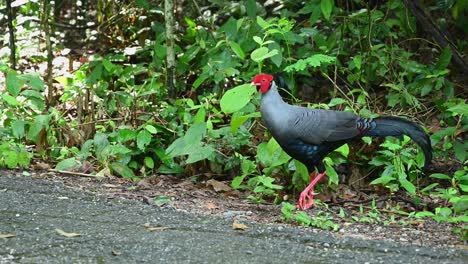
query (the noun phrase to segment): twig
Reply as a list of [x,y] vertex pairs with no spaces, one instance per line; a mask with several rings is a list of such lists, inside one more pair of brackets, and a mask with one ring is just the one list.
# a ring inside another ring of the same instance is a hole
[[58,173],[69,175],[73,175],[77,176],[88,177],[96,178],[96,175],[89,174],[76,172],[60,170],[53,169],[49,169],[48,171]]

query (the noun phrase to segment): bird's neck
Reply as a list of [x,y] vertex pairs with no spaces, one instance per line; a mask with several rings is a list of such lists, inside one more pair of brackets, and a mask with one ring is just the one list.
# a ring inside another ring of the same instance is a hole
[[264,94],[262,96],[261,103],[262,105],[277,106],[284,104],[286,104],[285,103],[279,93],[277,87],[275,83],[273,82],[271,85],[270,89]]

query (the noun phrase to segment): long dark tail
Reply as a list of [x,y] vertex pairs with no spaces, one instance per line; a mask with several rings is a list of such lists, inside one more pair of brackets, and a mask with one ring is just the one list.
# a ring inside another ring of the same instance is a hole
[[415,123],[401,118],[395,117],[381,117],[372,120],[375,122],[375,126],[371,124],[371,128],[363,135],[374,137],[378,137],[393,136],[401,138],[403,135],[407,135],[413,140],[420,146],[424,153],[425,159],[424,170],[429,165],[432,159],[432,149],[430,140],[428,136],[424,131],[419,125]]

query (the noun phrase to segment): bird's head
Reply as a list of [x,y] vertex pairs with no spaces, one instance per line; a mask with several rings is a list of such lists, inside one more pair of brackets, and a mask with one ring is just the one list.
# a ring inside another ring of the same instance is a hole
[[264,94],[270,89],[273,82],[274,78],[272,75],[266,74],[259,74],[255,76],[251,84],[251,85],[255,85],[257,89],[257,91],[260,91]]

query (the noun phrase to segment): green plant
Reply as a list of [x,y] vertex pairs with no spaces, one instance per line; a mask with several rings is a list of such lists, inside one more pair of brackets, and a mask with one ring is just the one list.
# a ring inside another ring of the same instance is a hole
[[328,230],[339,231],[340,226],[332,222],[333,219],[330,214],[323,211],[318,212],[314,217],[310,216],[303,211],[296,211],[295,206],[287,202],[283,202],[281,211],[284,219],[287,220],[293,220],[302,225],[316,227],[324,230]]

